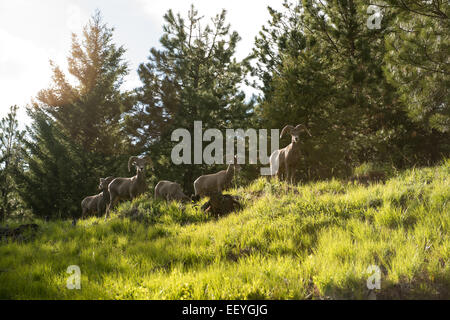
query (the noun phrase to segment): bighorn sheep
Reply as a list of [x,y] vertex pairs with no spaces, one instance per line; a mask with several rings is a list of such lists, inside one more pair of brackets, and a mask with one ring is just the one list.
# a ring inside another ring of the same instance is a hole
[[108,190],[108,186],[114,179],[113,177],[109,177],[104,179],[100,177],[100,182],[98,188],[103,191],[98,195],[87,197],[81,202],[82,214],[82,218],[85,218],[86,214],[93,214],[98,213],[96,214],[101,215],[106,211],[106,207],[109,203],[110,199],[110,195]]
[[205,175],[201,176],[194,182],[195,196],[194,200],[198,200],[200,197],[218,193],[221,194],[224,189],[229,186],[234,176],[235,172],[239,172],[241,168],[239,164],[237,164],[237,157],[235,156],[233,164],[229,164],[227,169],[214,174]]
[[190,198],[183,193],[181,186],[177,183],[172,182],[168,181],[161,181],[156,185],[155,190],[155,199],[163,199],[167,201],[182,201],[182,202],[186,201],[190,202],[191,200]]
[[302,131],[306,131],[310,137],[312,135],[304,124],[300,124],[295,127],[288,125],[284,127],[281,133],[280,138],[286,133],[290,134],[292,138],[292,142],[286,147],[282,149],[273,152],[270,158],[270,162],[271,174],[273,175],[277,174],[279,179],[283,178],[282,177],[282,170],[285,170],[285,180],[292,183],[294,178],[295,173],[299,160],[300,151],[300,147],[299,136]]
[[131,167],[133,164],[136,168],[137,174],[130,178],[116,178],[109,184],[108,188],[110,195],[110,201],[107,207],[106,211],[105,220],[109,217],[109,211],[113,208],[116,203],[121,200],[131,200],[135,198],[144,193],[147,188],[145,177],[145,167],[147,163],[152,164],[150,158],[146,157],[142,158],[134,157],[130,157],[128,163],[128,170],[131,171]]

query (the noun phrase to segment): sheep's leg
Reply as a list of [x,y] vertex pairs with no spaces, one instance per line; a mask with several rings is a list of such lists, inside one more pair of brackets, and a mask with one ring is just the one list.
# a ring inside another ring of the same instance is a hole
[[281,167],[279,167],[277,172],[277,176],[280,181],[282,180],[282,172]]
[[105,216],[105,221],[109,218],[110,212],[110,210],[114,208],[115,201],[111,201],[107,206]]
[[286,164],[285,167],[285,179],[288,184],[290,180],[290,168],[288,164]]
[[115,200],[115,196],[111,195],[110,201],[106,208],[105,218],[105,222],[108,219],[111,208],[113,208]]
[[108,204],[107,205],[105,215],[105,221],[108,219],[109,215],[110,206],[112,205]]
[[291,168],[290,172],[291,176],[290,179],[290,183],[294,185],[295,183],[295,174],[296,170],[295,166]]

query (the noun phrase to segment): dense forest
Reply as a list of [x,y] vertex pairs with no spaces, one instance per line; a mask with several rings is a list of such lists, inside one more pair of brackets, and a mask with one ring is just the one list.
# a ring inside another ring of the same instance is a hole
[[[32,123],[24,132],[18,129],[17,106],[11,106],[9,113],[0,123],[0,220],[30,216],[54,219],[74,217],[81,213],[80,204],[84,196],[96,194],[99,177],[129,177],[127,163],[130,156],[147,155],[152,159],[153,166],[147,175],[150,192],[159,180],[178,181],[188,195],[192,193],[193,182],[199,175],[223,169],[224,165],[173,165],[170,152],[176,143],[171,141],[171,133],[178,128],[194,131],[194,121],[203,121],[203,128],[216,128],[222,131],[233,128],[282,128],[286,125],[305,124],[312,135],[302,141],[302,157],[296,179],[302,182],[336,177],[343,178],[352,176],[354,168],[366,164],[385,170],[410,168],[435,164],[450,156],[450,37],[450,5],[448,1],[386,0],[378,6],[383,15],[379,27],[370,28],[371,16],[366,2],[349,0],[304,0],[284,2],[282,11],[268,8],[271,17],[255,39],[253,51],[242,61],[235,56],[240,37],[227,22],[226,12],[222,11],[211,19],[204,17],[193,7],[186,13],[167,12],[159,47],[150,49],[148,60],[141,63],[137,71],[141,82],[140,86],[130,91],[122,90],[124,79],[131,71],[126,61],[126,48],[114,42],[114,30],[102,18],[99,12],[94,14],[80,35],[73,35],[67,71],[52,63],[52,85],[42,89],[27,107]],[[247,184],[259,176],[258,165],[244,165],[238,178],[241,184]],[[261,92],[249,99],[242,90],[246,84]],[[285,147],[290,141],[283,137],[279,146]]]

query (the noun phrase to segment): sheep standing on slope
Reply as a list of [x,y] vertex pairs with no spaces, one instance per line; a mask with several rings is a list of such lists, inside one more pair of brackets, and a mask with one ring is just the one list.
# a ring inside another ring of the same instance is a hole
[[233,164],[229,164],[227,169],[214,174],[204,175],[199,177],[194,183],[195,195],[195,199],[198,199],[203,196],[209,196],[212,194],[221,194],[224,189],[231,184],[235,172],[239,172],[241,168],[239,164],[237,164],[237,157],[235,156]]
[[270,162],[271,174],[273,175],[277,174],[279,179],[281,180],[283,171],[284,171],[286,181],[293,183],[295,172],[297,168],[299,162],[300,154],[300,141],[299,137],[301,132],[306,131],[310,137],[312,135],[304,124],[300,124],[295,127],[288,125],[284,127],[281,133],[280,138],[286,133],[290,134],[292,138],[291,143],[286,147],[282,149],[273,152],[270,158]]
[[115,178],[109,177],[104,179],[100,178],[99,189],[103,191],[98,195],[87,197],[81,202],[82,214],[82,219],[84,219],[87,214],[96,214],[101,215],[105,212],[106,208],[109,203],[110,199],[110,195],[108,190],[108,186],[110,182]]
[[172,182],[168,181],[161,181],[156,185],[155,190],[155,199],[163,199],[167,201],[180,201],[184,202],[185,201],[190,202],[191,200],[190,198],[183,193],[181,186],[177,183]]
[[106,210],[105,221],[109,215],[109,211],[113,208],[116,203],[121,200],[132,200],[142,194],[147,190],[146,178],[145,173],[145,167],[147,163],[151,165],[152,163],[150,158],[146,157],[142,158],[134,157],[130,157],[128,163],[128,170],[131,171],[131,167],[133,164],[136,168],[137,173],[136,176],[129,178],[117,178],[112,181],[109,185],[108,189],[110,194],[110,201],[108,206]]

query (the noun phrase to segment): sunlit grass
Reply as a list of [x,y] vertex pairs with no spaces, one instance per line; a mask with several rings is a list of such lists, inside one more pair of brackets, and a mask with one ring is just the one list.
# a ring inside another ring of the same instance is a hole
[[[293,187],[279,181],[262,178],[243,188],[229,190],[240,197],[245,209],[220,218],[210,217],[200,210],[202,203],[196,205],[153,201],[149,195],[120,205],[107,223],[101,218],[90,218],[73,227],[69,221],[46,223],[38,220],[41,230],[34,240],[24,243],[0,243],[0,298],[5,299],[306,299],[364,299],[368,297],[367,280],[370,275],[366,273],[368,266],[375,265],[382,269],[381,290],[377,290],[377,295],[382,298],[450,298],[450,160],[439,167],[409,170],[386,182],[366,186],[334,180],[300,185]],[[71,264],[81,267],[81,290],[67,290],[66,285],[69,275],[66,271]]]

